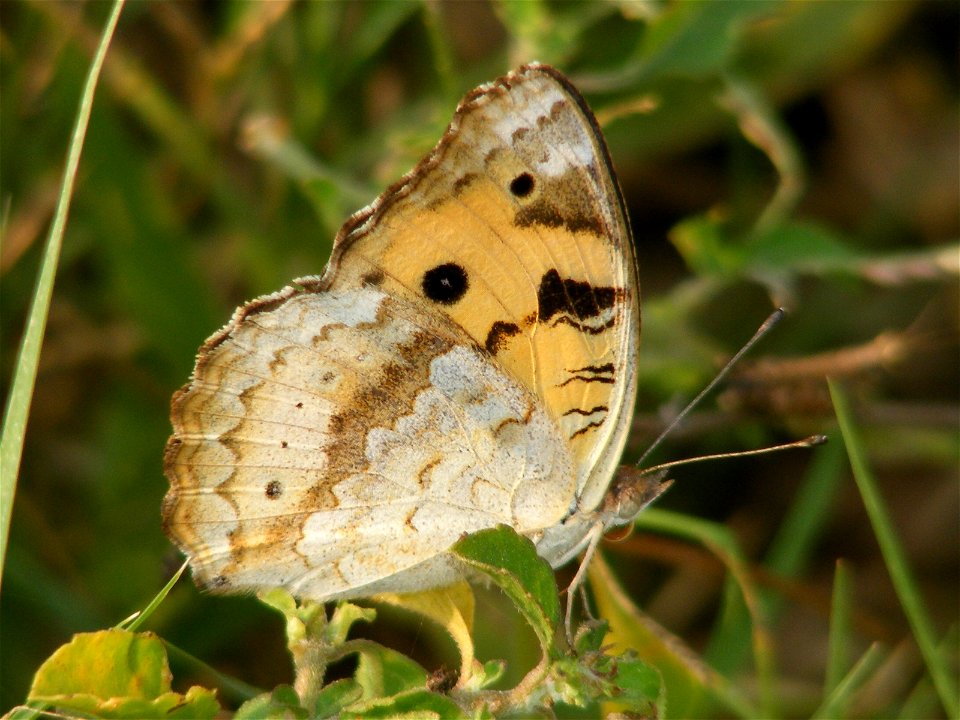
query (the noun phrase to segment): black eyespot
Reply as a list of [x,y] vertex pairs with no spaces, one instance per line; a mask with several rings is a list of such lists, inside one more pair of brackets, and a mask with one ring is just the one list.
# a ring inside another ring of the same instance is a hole
[[534,185],[534,178],[528,173],[522,173],[512,180],[509,187],[512,194],[518,197],[525,197],[532,192]]
[[454,263],[444,263],[429,270],[423,275],[422,286],[424,294],[430,299],[440,303],[450,305],[460,300],[466,292],[469,286],[466,271],[460,266]]

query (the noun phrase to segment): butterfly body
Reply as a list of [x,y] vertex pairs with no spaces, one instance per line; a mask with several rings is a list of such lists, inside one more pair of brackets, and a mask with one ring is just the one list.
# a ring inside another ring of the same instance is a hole
[[164,502],[165,530],[191,558],[195,579],[206,587],[227,590],[285,586],[297,595],[318,600],[417,590],[449,584],[461,575],[457,564],[445,551],[463,534],[505,523],[531,538],[544,558],[558,566],[582,547],[613,476],[632,416],[639,323],[636,269],[628,223],[607,152],[593,117],[568,80],[550,67],[530,64],[467,95],[438,146],[412,172],[344,224],[326,272],[246,305],[202,347],[192,381],[174,397],[165,469],[172,486]]

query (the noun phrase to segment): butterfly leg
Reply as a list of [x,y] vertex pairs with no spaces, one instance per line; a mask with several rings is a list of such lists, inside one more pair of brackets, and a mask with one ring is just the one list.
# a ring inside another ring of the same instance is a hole
[[[567,601],[565,615],[565,633],[568,641],[573,648],[572,610],[574,597],[577,591],[583,592],[585,587],[586,571],[600,541],[608,530],[631,523],[643,509],[652,503],[669,488],[673,481],[665,479],[666,471],[649,472],[630,466],[620,466],[616,477],[596,514],[596,520],[587,533],[585,550],[578,569],[567,590]],[[582,598],[586,614],[591,614],[584,594]]]

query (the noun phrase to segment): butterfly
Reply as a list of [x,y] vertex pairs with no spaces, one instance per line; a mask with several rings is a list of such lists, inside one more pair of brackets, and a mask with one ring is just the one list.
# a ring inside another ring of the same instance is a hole
[[[204,588],[230,592],[284,587],[298,597],[320,601],[436,588],[459,580],[464,572],[448,550],[462,535],[505,523],[530,540],[553,567],[569,561],[610,521],[610,493],[633,413],[640,324],[637,269],[627,213],[601,132],[587,104],[567,78],[553,67],[531,63],[466,94],[438,145],[407,175],[347,221],[336,237],[329,264],[321,276],[305,277],[239,308],[227,325],[202,344],[191,381],[172,398],[172,433],[163,459],[170,484],[162,509],[165,532],[189,557],[195,581]],[[620,522],[640,506],[627,501]]]

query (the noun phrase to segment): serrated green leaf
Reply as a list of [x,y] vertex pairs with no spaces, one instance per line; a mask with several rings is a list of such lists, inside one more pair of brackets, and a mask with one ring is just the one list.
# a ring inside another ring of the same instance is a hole
[[295,690],[288,685],[279,685],[271,692],[263,694],[245,703],[239,708],[234,716],[235,720],[271,720],[275,719],[290,720],[304,720],[310,716],[308,711],[300,705],[300,700]]
[[588,621],[581,624],[577,630],[574,642],[575,649],[578,655],[582,655],[586,653],[599,651],[609,630],[608,622],[602,621]]
[[298,643],[311,639],[316,640],[322,638],[328,630],[328,623],[324,603],[306,602],[298,604],[291,594],[283,588],[276,588],[259,594],[260,600],[283,614],[286,621],[286,634],[288,647],[292,648]]
[[214,691],[194,686],[184,695],[171,692],[171,675],[163,642],[152,633],[133,633],[125,630],[113,629],[75,635],[70,643],[60,647],[38,670],[28,696],[28,702],[45,703],[63,710],[86,713],[107,718],[213,718],[219,710]]
[[391,697],[381,698],[353,706],[341,714],[342,718],[370,719],[375,718],[443,718],[455,719],[468,717],[454,701],[447,697],[422,689],[414,689]]
[[55,708],[58,717],[65,715],[89,716],[111,720],[165,720],[169,718],[176,720],[198,720],[215,717],[220,709],[213,692],[195,685],[184,695],[173,692],[165,693],[151,700],[136,698],[112,698],[106,699],[83,693],[57,697],[44,698],[42,702],[46,708]]
[[312,717],[318,719],[331,717],[340,714],[344,708],[360,700],[363,695],[363,689],[354,679],[343,679],[329,683],[317,694]]
[[122,630],[105,630],[97,632],[76,634],[69,643],[58,648],[37,671],[28,698],[84,693],[104,698],[121,697],[152,699],[169,690],[171,678],[165,650],[161,641],[152,633],[137,634]]
[[336,607],[324,631],[324,639],[332,645],[337,646],[344,643],[353,624],[359,622],[372,623],[376,618],[376,611],[371,608],[364,608],[348,602],[341,602]]
[[[634,710],[639,710],[655,717],[664,717],[666,700],[665,691],[661,675],[654,667],[634,658],[618,658],[616,663],[617,667],[617,672],[615,680],[617,686],[624,694],[616,698],[616,702],[627,706]],[[651,712],[654,708],[656,713]]]
[[507,594],[536,633],[545,655],[556,653],[553,647],[554,634],[560,618],[560,604],[553,572],[548,563],[538,556],[532,542],[518,535],[513,529],[502,524],[497,527],[472,534],[455,544],[451,551],[468,565],[487,576]]

